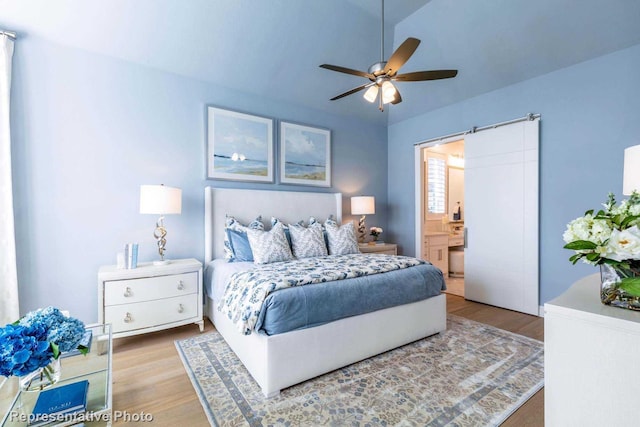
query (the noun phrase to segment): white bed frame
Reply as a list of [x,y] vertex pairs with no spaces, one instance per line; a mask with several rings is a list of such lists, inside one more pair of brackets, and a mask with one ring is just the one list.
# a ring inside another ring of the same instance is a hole
[[[217,329],[257,382],[266,397],[276,396],[284,388],[419,339],[444,331],[446,327],[446,300],[443,294],[425,300],[338,320],[319,326],[271,336],[254,333],[248,336],[242,335],[231,321],[216,310],[217,302],[206,297],[205,311]],[[229,214],[246,223],[261,215],[266,224],[272,215],[286,222],[294,223],[312,216],[324,221],[331,213],[341,222],[342,204],[342,193],[321,193],[255,190],[221,189],[205,187],[205,263],[223,256],[223,235],[225,215]]]

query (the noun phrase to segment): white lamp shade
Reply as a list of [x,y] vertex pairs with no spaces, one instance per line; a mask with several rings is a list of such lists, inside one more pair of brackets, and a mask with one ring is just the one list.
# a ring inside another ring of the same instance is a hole
[[168,214],[181,214],[181,189],[162,185],[140,185],[140,214],[157,214],[161,215]]
[[355,197],[351,197],[351,213],[354,215],[370,215],[375,214],[375,196],[357,196]]
[[364,96],[365,100],[372,103],[376,100],[378,93],[378,87],[377,85],[373,85],[366,90],[363,96]]
[[382,93],[382,99],[385,104],[392,102],[395,98],[396,92],[397,92],[395,87],[390,81],[387,81],[383,82],[381,87]]
[[640,145],[625,148],[624,155],[623,189],[623,195],[631,195],[635,189],[640,192]]

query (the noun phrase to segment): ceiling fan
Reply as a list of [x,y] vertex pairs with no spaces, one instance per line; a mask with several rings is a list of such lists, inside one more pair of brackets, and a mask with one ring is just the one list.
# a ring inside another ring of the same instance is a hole
[[382,4],[381,45],[381,60],[368,67],[368,72],[327,64],[320,65],[321,68],[367,78],[371,81],[334,97],[330,101],[337,100],[365,89],[364,98],[368,101],[374,103],[378,98],[379,110],[384,112],[384,104],[397,104],[403,101],[398,90],[392,82],[403,82],[434,80],[452,78],[457,75],[457,70],[442,70],[420,71],[401,74],[397,74],[399,70],[413,54],[420,43],[419,39],[409,37],[394,51],[388,61],[384,61],[384,0],[381,0]]

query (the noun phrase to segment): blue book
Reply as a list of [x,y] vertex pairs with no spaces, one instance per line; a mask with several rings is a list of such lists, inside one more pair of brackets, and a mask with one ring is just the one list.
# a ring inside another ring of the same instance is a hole
[[[82,346],[90,350],[92,339],[92,330],[85,330],[85,332],[78,346]],[[81,354],[79,350],[76,348],[77,349],[69,350],[71,351],[61,353],[60,357],[64,358]]]
[[86,410],[87,394],[89,384],[88,379],[63,386],[43,391],[39,395],[32,413],[29,419],[29,426],[36,426],[46,424],[59,417],[69,416]]

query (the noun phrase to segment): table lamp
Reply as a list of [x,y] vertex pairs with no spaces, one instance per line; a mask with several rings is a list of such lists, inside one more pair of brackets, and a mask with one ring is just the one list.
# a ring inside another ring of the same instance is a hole
[[171,262],[164,259],[164,255],[166,242],[165,238],[167,233],[164,223],[164,215],[169,214],[181,214],[181,189],[166,186],[162,185],[140,185],[140,214],[156,214],[160,216],[156,223],[156,227],[153,235],[157,242],[158,250],[160,257],[160,261],[154,261],[154,265],[162,265]]
[[635,190],[640,192],[640,144],[626,148],[624,151],[623,185],[623,195],[631,195]]
[[362,215],[359,221],[358,226],[358,240],[360,243],[364,242],[366,229],[365,220],[365,216],[371,214],[375,214],[375,196],[356,196],[351,198],[351,211],[352,215]]

